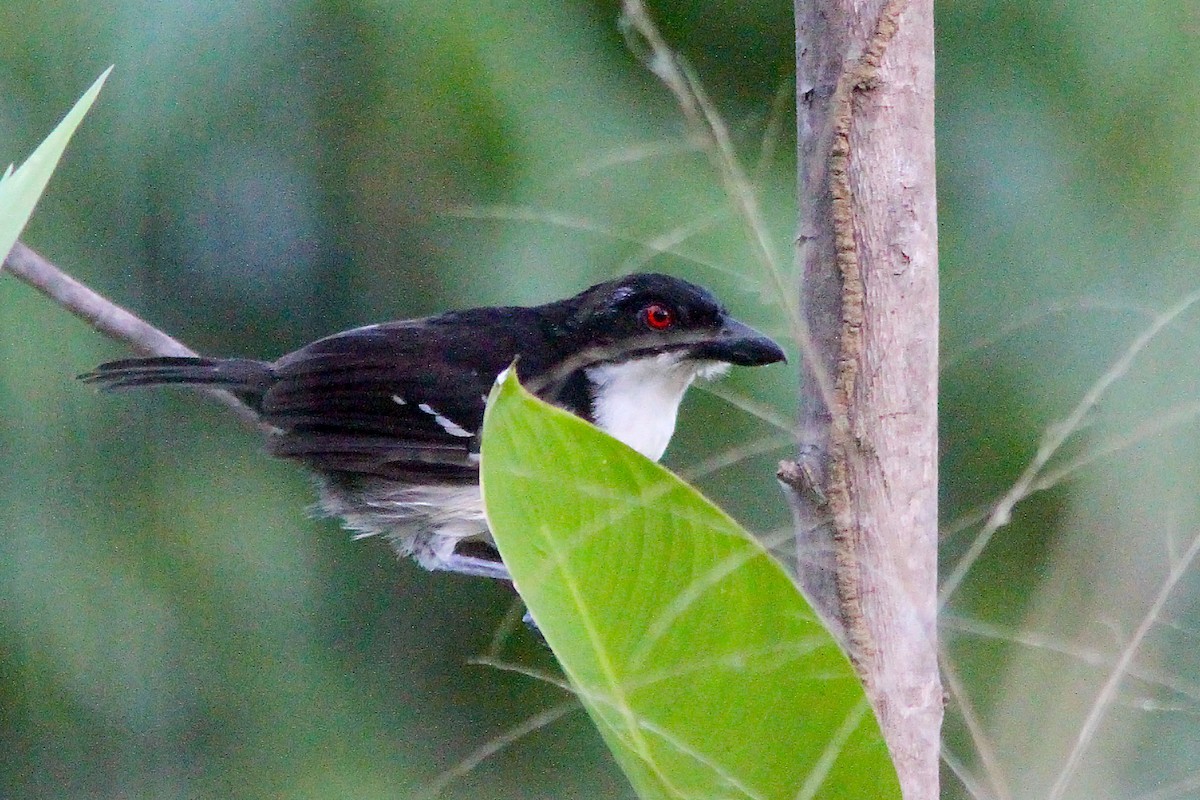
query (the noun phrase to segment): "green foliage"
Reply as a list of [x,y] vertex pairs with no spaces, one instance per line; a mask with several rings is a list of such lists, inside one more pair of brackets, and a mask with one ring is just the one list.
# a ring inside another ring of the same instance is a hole
[[881,735],[853,667],[779,564],[740,526],[672,473],[576,417],[544,403],[521,389],[512,370],[493,392],[484,423],[482,465],[485,504],[496,542],[532,615],[612,751],[642,798],[899,798],[899,787]]
[[[22,237],[75,275],[206,353],[270,357],[345,327],[475,304],[541,303],[632,268],[667,271],[710,286],[747,322],[786,337],[744,232],[666,91],[625,48],[615,24],[617,3],[514,2],[443,0],[183,3],[1,1],[0,10],[0,163],[22,160],[52,128],[90,77],[117,61],[122,79],[107,84]],[[399,798],[446,775],[442,799],[630,798],[632,792],[582,712],[521,737],[501,738],[563,700],[552,686],[470,663],[488,644],[511,599],[504,586],[423,573],[376,542],[352,542],[335,522],[308,518],[312,489],[299,469],[269,460],[224,412],[188,395],[97,397],[71,376],[126,353],[18,282],[0,275],[0,748],[0,798]],[[1052,429],[1153,317],[1200,282],[1200,47],[1196,0],[1047,3],[1036,0],[959,0],[936,4],[941,347],[943,565],[950,571]],[[1105,707],[1066,799],[1192,797],[1200,755],[1200,570],[1185,575],[1107,707],[1094,701],[1200,521],[1199,327],[1192,313],[1159,338],[1114,385],[949,599],[940,636],[959,686],[948,685],[945,797],[1046,798],[1090,714]],[[709,90],[737,143],[750,170],[779,253],[795,236],[794,117],[770,113],[790,105],[794,34],[779,0],[647,3]],[[734,371],[717,389],[769,423],[698,390],[688,395],[666,460],[754,533],[777,534],[790,520],[769,476],[792,442],[796,375],[783,369]],[[532,645],[504,657],[535,670],[549,655]]]
[[29,219],[74,132],[91,106],[112,69],[110,66],[102,73],[62,120],[19,168],[14,170],[11,164],[0,179],[0,254],[7,254],[17,240]]

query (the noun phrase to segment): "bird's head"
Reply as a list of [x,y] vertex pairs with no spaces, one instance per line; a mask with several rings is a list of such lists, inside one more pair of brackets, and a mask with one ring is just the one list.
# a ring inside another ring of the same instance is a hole
[[706,365],[760,366],[786,360],[784,352],[773,340],[733,318],[708,290],[686,281],[662,274],[635,274],[591,287],[572,298],[561,302],[568,311],[565,327],[573,349],[592,364],[621,362],[668,355],[673,363],[695,362],[702,371]]
[[571,298],[545,308],[556,307],[550,316],[558,319],[556,334],[565,355],[548,382],[559,387],[554,393],[560,401],[614,436],[654,460],[661,457],[673,433],[678,407],[686,389],[696,378],[718,375],[731,365],[759,366],[787,360],[783,351],[773,340],[732,317],[710,292],[689,282],[661,274],[635,274],[591,287]]

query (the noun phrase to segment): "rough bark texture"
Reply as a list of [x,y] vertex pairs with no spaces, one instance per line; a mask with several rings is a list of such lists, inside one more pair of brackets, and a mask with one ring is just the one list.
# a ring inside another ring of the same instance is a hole
[[824,613],[837,623],[873,701],[896,764],[906,800],[932,800],[937,797],[942,693],[936,661],[937,547],[937,280],[933,100],[932,0],[797,0],[798,122],[801,193],[798,256],[803,276],[802,303],[816,352],[805,361],[798,460],[782,464],[780,475],[795,515],[803,584]]

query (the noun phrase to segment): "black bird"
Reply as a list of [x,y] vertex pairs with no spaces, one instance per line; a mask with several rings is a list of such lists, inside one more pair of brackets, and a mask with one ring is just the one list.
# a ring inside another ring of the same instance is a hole
[[428,569],[507,579],[508,573],[491,543],[480,497],[478,448],[486,398],[497,376],[515,361],[519,377],[536,395],[589,421],[651,459],[660,459],[672,435],[681,398],[694,379],[719,374],[730,365],[757,366],[786,360],[777,343],[734,319],[705,288],[662,274],[636,274],[590,287],[574,297],[534,307],[492,307],[450,312],[426,318],[368,325],[318,340],[271,363],[247,359],[171,357],[137,358],[105,363],[80,378],[108,390],[170,385],[210,386],[236,393],[275,429],[266,442],[270,454],[300,462],[318,475],[321,509],[361,535],[384,535],[401,555],[410,555]]

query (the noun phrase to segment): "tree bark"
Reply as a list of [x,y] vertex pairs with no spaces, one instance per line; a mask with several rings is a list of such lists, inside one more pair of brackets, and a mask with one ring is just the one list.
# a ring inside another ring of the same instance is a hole
[[932,800],[937,797],[942,696],[936,656],[937,560],[937,276],[933,93],[932,0],[796,0],[800,218],[796,252],[803,278],[801,301],[814,350],[805,354],[797,460],[781,465],[780,477],[795,515],[802,586],[837,627],[867,687],[898,770],[905,800]]

